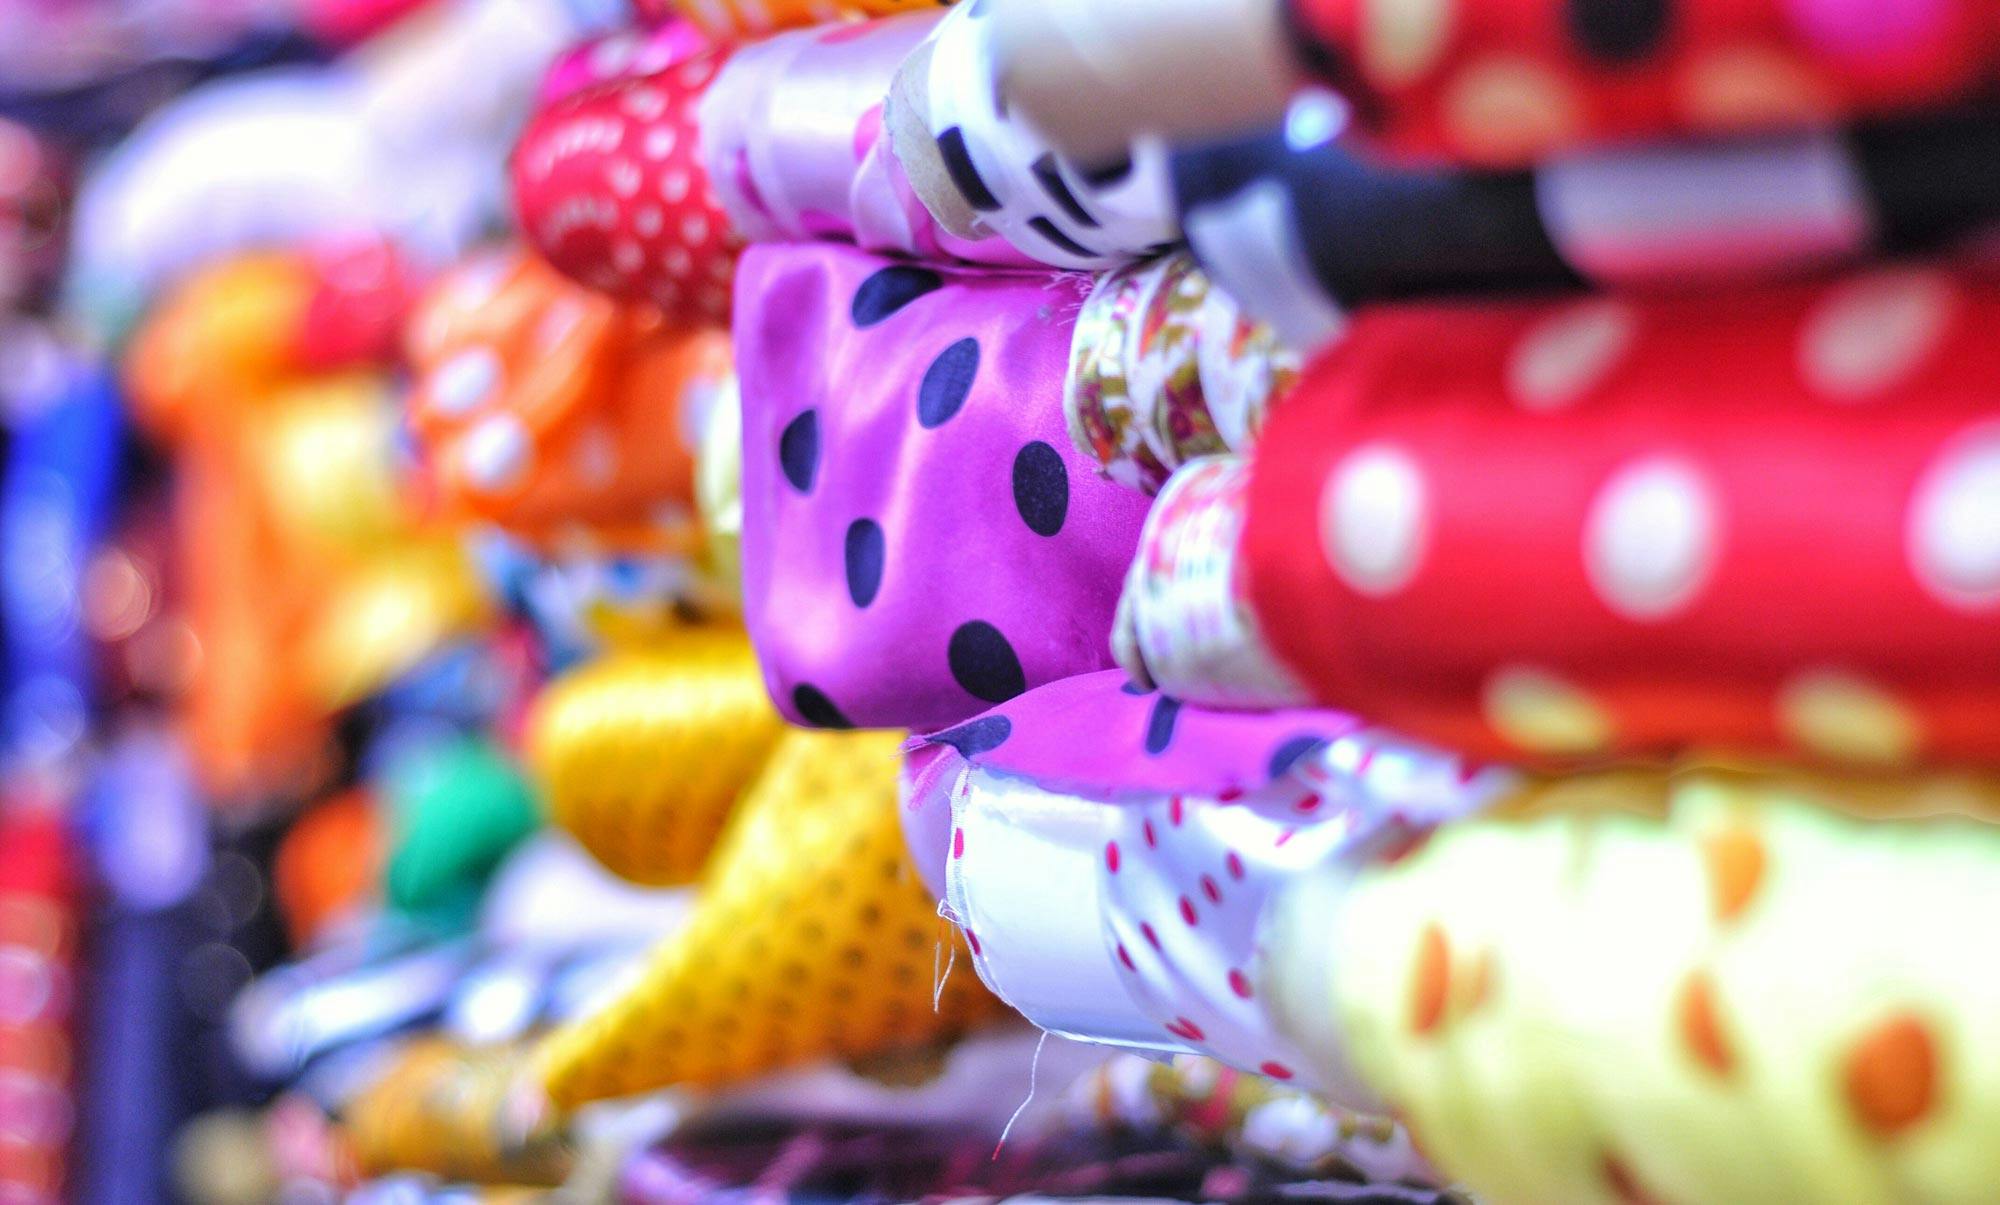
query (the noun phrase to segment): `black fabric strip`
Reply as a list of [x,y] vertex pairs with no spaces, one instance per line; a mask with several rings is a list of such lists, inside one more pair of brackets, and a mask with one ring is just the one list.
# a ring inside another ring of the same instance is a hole
[[948,128],[938,135],[936,140],[948,173],[965,200],[975,209],[989,212],[1001,209],[1001,202],[992,192],[971,161],[962,130],[956,126]]
[[2000,223],[2000,108],[1861,126],[1847,136],[1873,210],[1879,250],[1892,254],[1933,249]]
[[1082,205],[1069,189],[1061,176],[1053,154],[1045,153],[1031,164],[1031,171],[1041,188],[1074,220],[1088,227],[1097,228],[1100,224]]

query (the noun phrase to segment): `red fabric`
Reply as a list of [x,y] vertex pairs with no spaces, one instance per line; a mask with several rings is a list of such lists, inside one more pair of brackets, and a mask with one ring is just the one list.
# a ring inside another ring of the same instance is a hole
[[[1919,756],[2000,762],[2000,339],[2000,286],[1969,276],[1901,268],[1834,282],[1720,296],[1390,308],[1367,312],[1278,409],[1257,446],[1245,536],[1247,587],[1264,635],[1322,703],[1483,756],[1572,758],[1709,749],[1903,762]],[[1539,730],[1522,740],[1522,708],[1536,711]]]
[[696,106],[727,54],[711,52],[653,74],[619,80],[563,98],[537,113],[517,145],[512,164],[517,213],[527,238],[557,269],[589,286],[623,299],[654,301],[677,324],[709,323],[728,318],[730,280],[741,243],[712,191],[700,155]]
[[62,815],[52,807],[9,802],[0,814],[0,1117],[0,1200],[31,1205],[54,1205],[62,1199],[66,1149],[75,1107],[70,1091],[74,1054],[70,1040],[77,934],[75,857]]
[[1519,164],[1580,143],[1789,126],[1952,101],[1993,80],[2000,63],[2000,3],[1995,0],[1289,0],[1298,26],[1318,58],[1385,143],[1396,151],[1494,164]]

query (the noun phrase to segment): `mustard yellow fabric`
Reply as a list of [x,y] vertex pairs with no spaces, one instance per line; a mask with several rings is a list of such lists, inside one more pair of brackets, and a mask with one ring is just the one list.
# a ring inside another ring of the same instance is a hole
[[[789,731],[731,819],[701,882],[701,896],[688,924],[660,950],[638,984],[607,1008],[549,1036],[538,1059],[547,1096],[559,1108],[666,1087],[721,1085],[822,1058],[864,1058],[945,1041],[1006,1011],[979,983],[955,928],[937,916],[936,903],[910,862],[898,815],[897,780],[901,734]],[[939,969],[956,959],[956,969],[935,989]]]
[[567,830],[608,869],[632,881],[654,885],[682,885],[697,878],[738,799],[760,771],[785,728],[769,702],[748,638],[740,628],[683,629],[642,647],[616,650],[552,683],[537,702],[527,730],[528,759],[553,823]]

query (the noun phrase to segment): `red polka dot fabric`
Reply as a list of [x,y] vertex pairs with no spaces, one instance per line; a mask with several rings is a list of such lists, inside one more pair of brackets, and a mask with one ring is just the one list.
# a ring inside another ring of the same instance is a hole
[[588,88],[555,101],[536,114],[517,145],[512,168],[517,214],[528,240],[559,269],[587,285],[622,299],[651,301],[676,323],[714,322],[728,317],[731,279],[741,242],[713,193],[700,154],[696,107],[722,61],[716,54],[695,57],[667,69]]
[[1581,144],[1639,138],[1791,127],[1958,100],[1985,87],[2000,64],[2000,4],[1985,0],[1290,0],[1295,26],[1305,34],[1310,54],[1387,147],[1397,152],[1497,165],[1526,163]]
[[1825,283],[1715,296],[1390,308],[1367,313],[1274,414],[1256,455],[1243,542],[1244,580],[1263,634],[1315,699],[1445,746],[1500,757],[1588,758],[1714,749],[1872,764],[2000,759],[2000,707],[1983,650],[2000,641],[2000,342],[2000,288],[1991,278],[1927,267],[1895,267]]

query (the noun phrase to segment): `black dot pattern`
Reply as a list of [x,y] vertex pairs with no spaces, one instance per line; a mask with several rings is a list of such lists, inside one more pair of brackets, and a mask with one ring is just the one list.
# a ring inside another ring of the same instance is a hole
[[795,710],[810,726],[828,729],[850,729],[855,726],[840,710],[827,695],[816,687],[802,683],[795,687],[792,693],[792,700]]
[[935,429],[954,417],[965,404],[976,378],[980,362],[980,348],[976,338],[966,337],[945,348],[925,371],[918,388],[917,412],[920,425],[927,429]]
[[1147,754],[1156,756],[1164,752],[1172,742],[1178,717],[1183,705],[1180,700],[1162,694],[1154,705],[1148,719],[1144,747]]
[[820,437],[817,410],[808,408],[794,418],[781,430],[778,452],[783,474],[792,487],[802,493],[811,493],[816,479],[820,454]]
[[1052,445],[1044,441],[1033,441],[1023,446],[1016,456],[1012,470],[1012,487],[1016,508],[1026,526],[1040,536],[1051,537],[1060,532],[1066,519],[1069,502],[1069,481],[1066,467],[1061,456]]
[[988,715],[936,734],[929,738],[930,743],[951,746],[967,759],[989,752],[1003,744],[1012,734],[1011,720],[1001,715]]
[[854,521],[847,530],[844,545],[845,577],[850,598],[856,607],[866,608],[874,601],[881,587],[886,562],[887,546],[885,535],[880,525],[871,519],[863,518]]
[[1326,743],[1323,737],[1307,734],[1289,738],[1279,744],[1272,754],[1268,766],[1268,773],[1274,779],[1284,776],[1302,758],[1312,753]]
[[849,312],[856,328],[868,328],[880,323],[917,299],[942,287],[943,279],[936,271],[912,265],[891,265],[875,272],[862,282],[852,298]]
[[1019,695],[1026,690],[1025,674],[1015,651],[997,627],[985,621],[975,620],[961,625],[951,634],[947,650],[947,660],[952,676],[962,688],[975,697],[993,703],[1002,703]]

